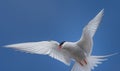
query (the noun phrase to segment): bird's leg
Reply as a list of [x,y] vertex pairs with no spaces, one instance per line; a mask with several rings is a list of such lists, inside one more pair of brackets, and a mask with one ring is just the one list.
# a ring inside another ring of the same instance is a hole
[[87,62],[86,59],[83,59],[84,62],[87,66]]
[[86,65],[87,63],[86,59],[85,58],[84,61]]
[[79,64],[82,66],[84,66],[82,62],[83,61],[79,61]]
[[84,60],[79,61],[79,64],[82,66],[87,65],[87,63],[86,59],[82,59]]

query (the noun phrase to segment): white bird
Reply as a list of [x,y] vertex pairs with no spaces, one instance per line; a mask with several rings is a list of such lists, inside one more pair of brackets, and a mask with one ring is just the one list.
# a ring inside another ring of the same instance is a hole
[[68,42],[64,41],[61,43],[56,42],[58,41],[48,41],[32,42],[21,43],[15,44],[7,45],[4,47],[8,47],[20,50],[26,52],[35,54],[39,54],[48,55],[66,64],[66,65],[70,65],[71,60],[74,60],[75,62],[71,71],[91,71],[91,69],[95,69],[93,68],[102,62],[100,61],[104,61],[106,56],[107,57],[111,55],[105,56],[93,56],[91,55],[93,44],[93,37],[100,23],[103,16],[104,10],[104,9],[100,11],[87,25],[87,26],[84,27],[82,34],[81,39],[76,42]]

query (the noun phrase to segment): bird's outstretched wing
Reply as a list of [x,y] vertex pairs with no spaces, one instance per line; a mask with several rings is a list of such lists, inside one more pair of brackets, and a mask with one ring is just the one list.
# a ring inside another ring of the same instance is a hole
[[20,43],[17,44],[7,45],[4,47],[8,47],[23,51],[28,53],[39,54],[48,55],[68,65],[70,64],[70,62],[71,58],[68,52],[62,49],[58,49],[59,43],[55,41],[43,41],[39,42],[34,42]]
[[80,40],[76,42],[78,46],[79,46],[84,49],[87,54],[90,55],[92,50],[93,41],[93,37],[101,21],[104,11],[104,9],[102,10],[87,24],[88,25],[84,27],[81,38]]

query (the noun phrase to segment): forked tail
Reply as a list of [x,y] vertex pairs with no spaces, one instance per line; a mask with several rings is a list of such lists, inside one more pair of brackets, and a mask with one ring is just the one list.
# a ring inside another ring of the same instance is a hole
[[92,71],[90,70],[95,68],[93,67],[97,67],[99,63],[100,65],[102,62],[103,61],[108,60],[106,58],[110,56],[112,56],[116,54],[117,53],[109,55],[103,56],[91,56],[87,57],[86,62],[87,60],[87,64],[83,66],[81,66],[78,62],[74,62],[76,63],[74,64],[72,70],[70,71]]

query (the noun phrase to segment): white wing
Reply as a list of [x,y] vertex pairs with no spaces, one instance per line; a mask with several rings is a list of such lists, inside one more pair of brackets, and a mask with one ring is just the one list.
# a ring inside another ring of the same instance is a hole
[[96,18],[94,18],[89,22],[87,26],[84,27],[81,38],[78,42],[77,40],[77,45],[84,49],[87,54],[90,55],[92,50],[93,41],[93,37],[101,21],[104,11],[104,9],[100,11],[95,17]]
[[64,63],[68,65],[70,64],[70,58],[71,60],[69,53],[63,49],[58,49],[59,43],[55,41],[43,41],[39,42],[33,42],[21,43],[17,44],[7,45],[4,47],[8,47],[20,50],[26,52],[35,54],[39,54],[48,55]]

